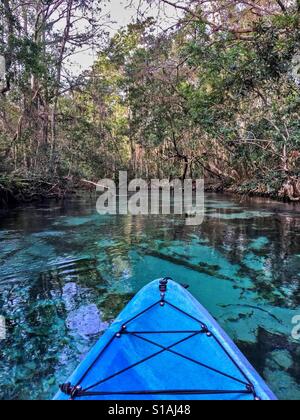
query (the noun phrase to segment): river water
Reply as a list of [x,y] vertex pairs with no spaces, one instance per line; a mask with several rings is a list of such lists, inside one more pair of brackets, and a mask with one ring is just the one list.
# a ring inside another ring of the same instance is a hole
[[280,399],[300,399],[300,340],[293,336],[293,318],[300,314],[300,207],[261,199],[248,199],[223,195],[207,194],[206,199],[206,216],[202,226],[188,227],[181,216],[101,216],[96,213],[94,196],[82,196],[59,203],[54,202],[25,207],[11,211],[0,219],[0,314],[6,318],[6,340],[0,340],[0,399],[49,399],[56,393],[58,384],[64,381],[129,300],[143,286],[157,277],[170,276],[179,282],[190,284],[189,290],[213,315],[246,355]]

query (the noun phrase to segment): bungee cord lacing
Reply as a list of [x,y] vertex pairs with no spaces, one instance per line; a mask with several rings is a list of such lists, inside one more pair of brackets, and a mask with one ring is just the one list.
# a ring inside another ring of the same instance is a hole
[[[170,278],[165,278],[159,281],[160,299],[145,309],[126,321],[121,328],[109,341],[106,345],[99,353],[93,362],[75,385],[68,383],[60,385],[60,390],[74,400],[78,398],[95,396],[142,395],[204,395],[211,396],[213,395],[248,394],[253,396],[254,400],[260,400],[256,393],[254,386],[245,373],[218,339],[213,332],[208,329],[207,325],[200,320],[166,300],[167,285]],[[164,352],[168,352],[215,373],[221,376],[228,378],[241,385],[241,389],[237,390],[211,390],[207,389],[189,390],[181,390],[177,389],[169,390],[147,390],[119,391],[93,391],[93,389],[122,374],[158,356]],[[84,388],[80,385],[99,360],[103,354],[116,339],[120,339],[124,334],[134,337],[157,347],[159,349],[150,355],[87,387]],[[200,330],[154,331],[129,331],[129,324],[149,311],[157,305],[163,306],[168,305],[193,320],[200,324]],[[244,380],[239,379],[220,370],[196,360],[173,349],[180,344],[200,335],[206,335],[208,339],[213,339],[224,352],[242,375]],[[187,334],[189,335],[168,346],[164,346],[141,335],[157,334],[161,335],[168,334]]]

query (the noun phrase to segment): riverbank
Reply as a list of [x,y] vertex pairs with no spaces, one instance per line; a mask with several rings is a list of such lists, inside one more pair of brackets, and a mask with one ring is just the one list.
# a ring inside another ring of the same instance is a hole
[[278,201],[293,202],[300,203],[300,178],[296,176],[286,176],[286,177],[268,182],[268,180],[263,180],[263,181],[255,179],[238,183],[236,182],[220,182],[220,181],[210,184],[205,188],[206,192],[227,193],[241,195],[261,197],[272,199]]
[[[0,176],[0,209],[4,209],[12,208],[18,205],[51,199],[55,199],[60,200],[74,194],[79,190],[95,191],[97,183],[72,177],[67,177],[52,179],[28,178]],[[247,196],[268,198],[277,201],[282,201],[300,204],[300,178],[295,176],[287,177],[283,180],[277,180],[270,183],[263,181],[254,180],[241,183],[231,183],[219,181],[206,182],[205,192],[226,193]]]
[[17,206],[18,204],[28,203],[50,199],[63,199],[68,194],[74,193],[75,189],[75,182],[72,178],[52,179],[28,178],[18,177],[0,176],[0,209],[5,209]]

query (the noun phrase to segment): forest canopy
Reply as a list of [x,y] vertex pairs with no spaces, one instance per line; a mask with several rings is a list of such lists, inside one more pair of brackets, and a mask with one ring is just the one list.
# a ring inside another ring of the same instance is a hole
[[[111,18],[104,11],[105,0],[30,0],[26,2],[6,0],[0,0],[0,67],[5,61],[5,71],[0,81],[0,190],[8,189],[12,180],[42,180],[55,185],[56,180],[114,178],[119,170],[128,170],[131,177],[157,178],[194,177],[205,176],[207,188],[268,195],[300,201],[300,2],[285,0],[236,1],[232,0],[143,0],[148,12],[137,11],[136,21],[111,36],[106,32]],[[69,58],[86,47],[96,51],[95,62],[89,70],[73,75]],[[163,14],[166,7],[176,10],[176,21],[162,27],[158,21],[157,11]]]

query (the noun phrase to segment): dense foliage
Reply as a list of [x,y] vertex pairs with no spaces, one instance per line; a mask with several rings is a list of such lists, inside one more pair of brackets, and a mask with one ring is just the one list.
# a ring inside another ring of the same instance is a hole
[[[1,0],[0,18],[4,25],[0,34],[3,43],[0,50],[6,57],[7,71],[0,101],[0,171],[4,174],[53,178],[74,176],[84,178],[114,177],[118,170],[128,169],[132,176],[155,177],[170,177],[205,176],[208,186],[280,196],[294,200],[300,200],[299,170],[300,166],[300,43],[300,7],[298,1],[259,0],[238,2],[230,0],[204,1],[146,0],[154,6],[166,4],[178,11],[177,24],[159,31],[157,21],[146,17],[120,31],[106,43],[101,20],[93,16],[99,16],[101,1],[32,1],[24,6],[19,2]],[[91,70],[75,78],[68,75],[67,59],[77,48],[93,44],[101,46],[99,55]],[[86,30],[76,24],[79,15],[87,24]]]

